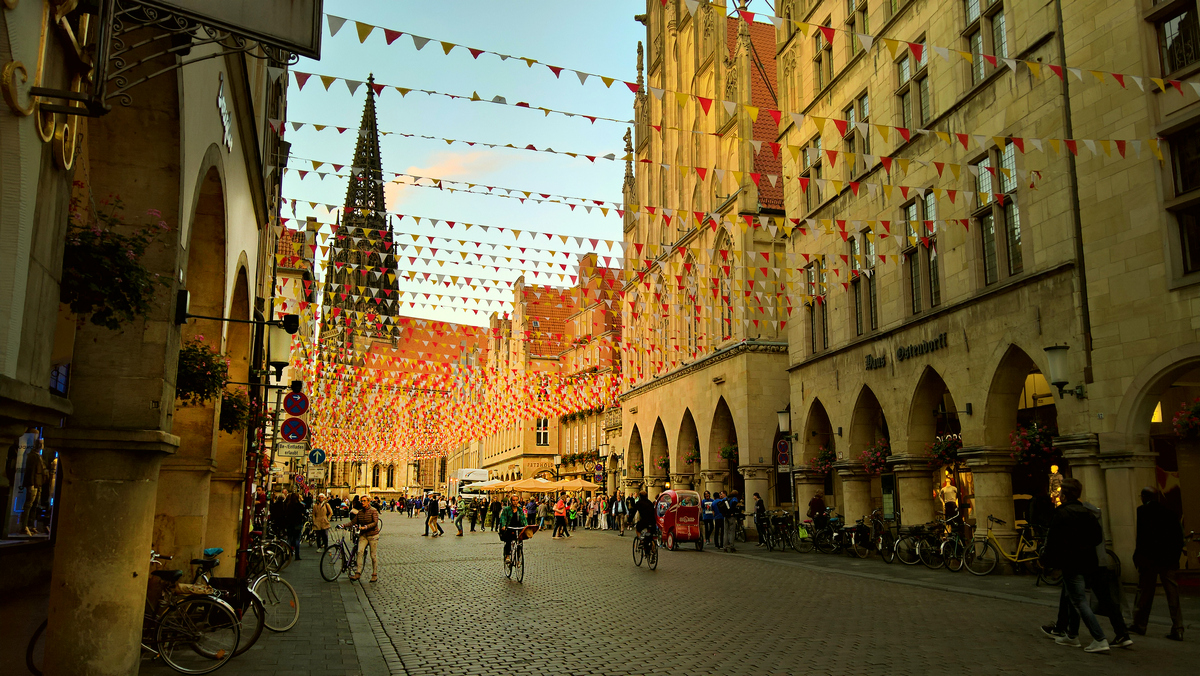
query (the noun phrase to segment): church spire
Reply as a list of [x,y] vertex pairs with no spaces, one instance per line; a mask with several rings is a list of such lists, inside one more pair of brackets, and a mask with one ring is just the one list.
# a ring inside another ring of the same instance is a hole
[[373,74],[367,80],[367,97],[365,102],[357,140],[345,204],[346,209],[364,209],[382,212],[386,210],[383,186],[382,167],[375,102],[375,92]]

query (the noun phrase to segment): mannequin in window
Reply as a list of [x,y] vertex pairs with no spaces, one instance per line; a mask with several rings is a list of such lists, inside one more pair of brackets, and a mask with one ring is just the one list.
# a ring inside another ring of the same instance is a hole
[[22,513],[23,531],[26,535],[32,535],[38,530],[36,523],[40,500],[49,477],[49,471],[42,454],[43,448],[43,441],[39,438],[29,451],[25,461],[23,483],[26,494]]

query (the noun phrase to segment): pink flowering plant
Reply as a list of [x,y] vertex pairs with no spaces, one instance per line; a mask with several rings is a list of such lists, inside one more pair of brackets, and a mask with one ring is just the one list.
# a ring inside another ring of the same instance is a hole
[[823,446],[818,449],[817,457],[810,460],[809,465],[810,471],[816,474],[823,475],[827,475],[832,471],[834,462],[836,462],[836,454],[831,450]]
[[246,429],[251,417],[251,405],[245,390],[240,388],[236,388],[232,390],[225,389],[222,393],[221,407],[219,419],[219,428],[222,432],[233,434]]
[[683,459],[686,464],[690,465],[694,465],[700,463],[700,453],[698,449],[693,449],[685,455]]
[[665,471],[669,471],[670,467],[670,460],[668,456],[664,456],[658,459],[657,464],[661,469]]
[[962,448],[961,436],[955,434],[947,434],[936,438],[927,448],[930,464],[937,467],[950,466],[957,462],[959,452]]
[[871,475],[880,475],[886,468],[887,459],[890,455],[890,445],[887,439],[881,438],[876,443],[866,450],[859,456],[859,460],[862,464],[866,472]]
[[176,400],[185,405],[197,405],[211,400],[221,394],[229,380],[228,370],[229,361],[207,345],[202,334],[184,342],[180,350],[176,384]]
[[731,445],[720,448],[719,454],[721,458],[727,461],[731,461],[738,458],[739,448],[735,445]]
[[146,215],[152,224],[140,226],[125,222],[124,206],[119,197],[101,201],[99,207],[80,196],[86,186],[81,182],[75,182],[76,196],[71,199],[68,228],[64,251],[60,298],[78,317],[89,316],[91,323],[114,330],[148,313],[158,288],[168,286],[170,280],[150,271],[141,262],[149,247],[161,233],[169,231],[170,227],[157,210],[149,210]]
[[1051,431],[1046,427],[1035,422],[1027,426],[1020,426],[1010,434],[1011,456],[1019,466],[1040,466],[1052,464],[1061,460],[1061,453],[1054,448]]
[[1172,419],[1172,423],[1175,434],[1182,438],[1193,438],[1200,435],[1200,397],[1191,402],[1183,402],[1179,410]]

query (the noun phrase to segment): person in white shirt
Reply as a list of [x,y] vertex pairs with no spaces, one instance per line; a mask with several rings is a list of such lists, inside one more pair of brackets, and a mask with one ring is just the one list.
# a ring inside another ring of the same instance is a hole
[[950,520],[958,516],[958,491],[950,479],[946,479],[945,483],[937,494],[943,503],[945,518]]

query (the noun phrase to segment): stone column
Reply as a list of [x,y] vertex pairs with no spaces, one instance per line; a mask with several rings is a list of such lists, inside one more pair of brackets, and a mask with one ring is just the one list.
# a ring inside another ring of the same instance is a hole
[[805,521],[809,503],[819,490],[823,492],[825,481],[825,475],[818,474],[805,470],[796,469],[794,474],[795,482],[795,493],[801,521]]
[[1066,435],[1054,438],[1053,443],[1055,448],[1059,450],[1069,465],[1072,476],[1082,482],[1083,486],[1082,500],[1093,504],[1101,509],[1102,524],[1106,539],[1111,542],[1112,537],[1108,511],[1108,499],[1105,475],[1099,461],[1099,442],[1096,434],[1086,433],[1074,435]]
[[704,486],[704,490],[709,492],[714,496],[720,491],[725,490],[725,486],[729,476],[728,470],[701,470],[701,475]]
[[644,481],[640,478],[626,478],[621,481],[626,496],[636,496],[641,489]]
[[[1012,487],[1012,468],[1015,463],[1008,448],[981,447],[964,447],[959,453],[959,458],[963,460],[972,473],[974,489],[973,515],[975,520],[977,533],[982,534],[986,532],[988,515],[1004,520],[1005,524],[994,524],[993,532],[1000,545],[1010,553],[1015,550],[1017,535],[1015,528],[1015,512]],[[1012,568],[1005,559],[999,562],[1007,570]],[[964,506],[960,496],[960,509]]]
[[1136,582],[1137,574],[1131,560],[1136,542],[1136,509],[1140,504],[1140,492],[1143,487],[1155,485],[1155,454],[1149,451],[1148,439],[1147,443],[1122,451],[1101,453],[1099,457],[1101,466],[1104,470],[1109,518],[1109,531],[1112,541],[1112,548],[1122,562],[1122,579],[1126,582]]
[[137,673],[140,657],[140,642],[160,464],[179,445],[178,437],[158,431],[130,431],[69,429],[48,430],[52,445],[61,452],[63,477],[49,605],[50,624],[47,629],[44,672],[49,676],[84,674],[121,676]]
[[842,481],[842,512],[846,525],[851,525],[858,519],[869,515],[871,508],[871,486],[870,477],[859,462],[854,460],[843,460],[836,463],[834,467]]
[[769,465],[761,465],[756,464],[739,466],[738,470],[745,479],[745,495],[741,496],[747,517],[745,523],[748,537],[752,534],[757,538],[757,532],[752,515],[754,510],[753,494],[757,492],[764,497],[765,502],[768,498],[769,474],[774,468]]
[[651,476],[645,478],[648,496],[651,501],[656,500],[663,490],[668,478],[661,476]]
[[692,490],[694,486],[694,473],[677,473],[671,475],[671,482],[672,488],[684,490]]
[[933,472],[926,457],[903,454],[892,456],[888,463],[892,465],[895,476],[899,507],[898,522],[905,527],[922,525],[931,521],[935,512]]

